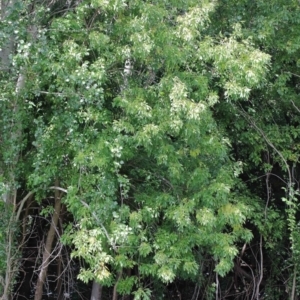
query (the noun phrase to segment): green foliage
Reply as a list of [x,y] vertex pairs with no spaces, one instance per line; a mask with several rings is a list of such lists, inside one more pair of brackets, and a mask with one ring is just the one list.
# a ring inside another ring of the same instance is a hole
[[[203,257],[209,257],[214,264],[214,271],[223,277],[229,274],[242,243],[249,243],[257,232],[264,238],[264,250],[273,251],[278,243],[284,243],[283,234],[288,227],[290,234],[290,243],[295,265],[299,253],[297,192],[289,195],[296,188],[299,151],[299,61],[299,5],[294,1],[287,4],[280,0],[264,1],[156,1],[110,1],[94,0],[77,3],[72,9],[52,14],[55,9],[36,4],[33,20],[28,17],[26,5],[17,1],[0,37],[2,46],[15,28],[20,28],[15,32],[16,54],[11,56],[12,68],[10,81],[5,74],[1,74],[1,115],[0,176],[7,176],[14,186],[37,191],[40,198],[47,194],[47,190],[57,179],[67,192],[64,202],[74,219],[74,224],[65,233],[63,242],[73,244],[73,256],[84,261],[79,278],[85,282],[93,280],[107,286],[117,285],[119,294],[133,294],[136,299],[151,299],[154,289],[178,280],[203,281]],[[282,179],[280,184],[267,182],[267,196],[257,179],[272,174]],[[20,73],[26,77],[24,89],[17,94],[14,85]],[[36,25],[36,37],[32,36],[28,27]],[[209,282],[209,295],[216,288]],[[284,184],[288,195],[284,196],[281,188]],[[52,213],[47,207],[42,214]],[[273,189],[282,193],[274,196]]]
[[134,296],[134,299],[137,300],[150,300],[151,298],[151,292],[148,288],[142,289],[144,288],[139,288],[137,291],[133,292]]
[[102,282],[108,283],[112,280],[110,279],[111,274],[106,266],[112,259],[110,255],[105,252],[102,245],[103,235],[102,231],[99,229],[94,229],[88,230],[84,229],[80,229],[76,234],[72,236],[72,243],[74,244],[75,250],[72,254],[73,257],[79,257],[83,258],[90,267],[89,269],[82,270],[78,278],[87,283],[90,280],[96,279],[97,281]]
[[[28,88],[45,101],[36,103],[44,113],[37,117],[35,135],[36,158],[33,164],[34,171],[30,176],[31,185],[37,187],[52,182],[60,169],[59,176],[68,188],[66,203],[76,220],[80,220],[80,230],[73,231],[71,240],[75,247],[74,256],[83,258],[88,264],[79,277],[84,280],[96,279],[100,282],[110,284],[112,277],[108,271],[109,265],[116,270],[135,266],[139,267],[139,281],[150,276],[168,284],[178,277],[195,279],[201,262],[197,258],[197,249],[201,248],[212,255],[217,262],[216,271],[223,276],[232,268],[232,261],[237,253],[236,243],[241,240],[250,241],[251,235],[243,226],[250,211],[243,198],[234,192],[236,182],[236,169],[228,158],[228,140],[221,135],[213,118],[211,108],[219,100],[212,79],[224,90],[227,98],[235,99],[248,98],[251,88],[260,86],[270,58],[256,49],[248,40],[239,41],[238,28],[230,38],[203,37],[201,33],[209,27],[209,14],[214,11],[214,3],[190,1],[169,8],[162,0],[150,5],[140,1],[134,1],[128,6],[120,2],[114,7],[108,2],[97,2],[88,7],[83,3],[62,18],[53,20],[49,37],[45,34],[40,43],[44,43],[43,51],[34,53],[35,60],[42,62],[27,68],[33,79]],[[92,26],[100,29],[89,33],[82,25],[83,17],[91,15],[100,7],[102,11]],[[129,293],[137,281],[132,277],[122,279],[119,289],[121,293]],[[123,72],[126,59],[130,61],[132,69],[127,80]],[[145,290],[136,290],[135,295],[136,299],[151,297]],[[164,20],[164,25],[156,26],[158,20]],[[88,206],[82,206],[82,199]]]

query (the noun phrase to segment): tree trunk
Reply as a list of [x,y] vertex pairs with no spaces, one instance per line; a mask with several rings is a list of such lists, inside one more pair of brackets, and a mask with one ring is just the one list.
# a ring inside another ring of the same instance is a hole
[[[12,246],[13,248],[14,234],[12,228],[13,227],[9,227],[7,232],[6,249],[6,270],[4,284],[3,294],[1,298],[1,300],[9,300],[11,299],[10,295],[10,291],[11,285],[15,271],[15,263]],[[12,215],[10,219],[9,226],[14,223],[14,216]]]
[[[12,34],[11,36],[9,36],[7,40],[1,48],[0,53],[0,71],[3,71],[8,72],[10,68],[10,61],[9,57],[14,51],[14,39]],[[16,0],[1,0],[1,22],[5,21],[9,15],[9,12],[16,2]]]
[[62,255],[60,254],[58,259],[57,272],[57,281],[56,290],[55,288],[57,295],[58,299],[62,299],[63,298],[62,293],[63,295],[62,284],[63,280],[62,275]]
[[[58,258],[57,273],[57,282],[55,290],[56,290],[57,295],[57,299],[63,299],[63,290],[64,280],[63,276],[65,270],[62,268],[64,267],[63,260],[63,254],[61,250]],[[59,219],[58,230],[59,236],[62,236],[63,232],[63,216],[65,211],[65,207],[63,204],[61,207],[61,215]]]
[[102,286],[94,280],[93,283],[91,296],[90,300],[101,300],[102,294]]
[[118,298],[117,286],[119,282],[120,278],[121,280],[123,270],[121,268],[121,270],[118,275],[117,280],[114,286],[113,291],[113,295],[112,300],[117,300]]
[[43,258],[37,282],[34,300],[41,300],[42,298],[43,292],[43,288],[48,269],[49,263],[51,256],[52,247],[59,218],[61,207],[61,201],[60,194],[58,190],[55,190],[55,206],[49,231],[47,237],[45,246],[43,254]]
[[[14,231],[13,229],[15,221],[14,214],[12,214],[7,225],[8,229],[6,235],[6,269],[2,284],[3,284],[3,293],[0,300],[10,300],[11,298],[10,293],[11,285],[16,269],[14,250]],[[15,212],[16,206],[16,195],[17,193],[15,187],[15,167],[18,161],[18,151],[17,153],[12,149],[7,149],[13,153],[13,158],[7,167],[7,170],[0,170],[0,175],[3,175],[7,179],[5,183],[7,191],[3,197],[3,199],[6,204],[7,215],[11,213],[11,207],[13,212]],[[0,52],[0,70],[4,75],[10,73],[10,57],[14,52],[14,40],[13,33],[7,37],[2,46]],[[0,16],[2,24],[9,18],[10,12],[16,1],[17,0],[1,0],[1,14]],[[19,132],[19,124],[17,124],[15,120],[12,120],[12,127],[9,133],[10,136],[5,138],[11,139],[15,139]],[[15,108],[16,99],[12,99],[11,105]],[[7,163],[3,164],[7,166]]]

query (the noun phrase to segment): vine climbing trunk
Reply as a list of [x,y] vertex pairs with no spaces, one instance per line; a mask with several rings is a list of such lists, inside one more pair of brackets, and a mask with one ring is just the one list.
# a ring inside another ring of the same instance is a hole
[[60,213],[61,207],[61,196],[59,191],[55,189],[55,202],[54,211],[52,217],[50,228],[48,232],[44,249],[43,253],[43,257],[37,282],[34,300],[41,300],[42,298],[43,292],[43,288],[47,274],[52,250],[52,245],[54,240]]

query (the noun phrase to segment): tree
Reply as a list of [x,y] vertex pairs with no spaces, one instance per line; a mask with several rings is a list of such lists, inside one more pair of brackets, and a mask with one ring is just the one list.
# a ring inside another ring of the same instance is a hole
[[[296,294],[298,266],[298,239],[299,233],[297,228],[298,218],[297,192],[298,188],[298,146],[297,148],[299,113],[297,74],[298,74],[299,28],[298,24],[299,6],[298,1],[291,1],[288,5],[282,1],[270,1],[267,6],[263,1],[253,2],[248,1],[234,2],[222,2],[216,15],[217,32],[221,28],[229,28],[233,19],[241,24],[240,38],[250,37],[254,44],[272,57],[267,84],[264,89],[253,90],[247,102],[236,104],[229,107],[221,103],[216,112],[216,118],[223,126],[233,144],[234,156],[245,163],[244,176],[253,194],[259,196],[263,201],[265,206],[263,222],[258,224],[259,229],[262,239],[257,235],[252,244],[259,244],[260,254],[254,257],[259,263],[261,270],[266,266],[263,276],[266,282],[264,289],[266,294],[275,299],[286,297],[296,300]],[[233,18],[226,18],[229,14]],[[283,263],[288,268],[283,268]]]
[[[277,142],[273,124],[268,123],[274,116],[284,123],[285,110],[263,103],[265,110],[260,112],[261,100],[275,94],[279,83],[284,91],[286,82],[273,82],[282,61],[266,75],[272,59],[276,58],[278,45],[271,47],[271,32],[261,32],[261,25],[275,20],[279,1],[274,1],[274,10],[265,10],[265,4],[259,2],[255,7],[248,2],[186,1],[106,1],[96,0],[77,3],[35,3],[34,7],[17,4],[19,18],[11,14],[12,23],[6,22],[8,35],[2,44],[9,45],[13,36],[17,51],[11,50],[12,75],[9,79],[3,71],[2,95],[7,95],[2,107],[1,130],[4,142],[1,161],[4,187],[12,183],[17,193],[15,205],[23,206],[29,197],[21,195],[33,195],[39,206],[55,190],[63,193],[62,203],[69,209],[71,226],[59,225],[59,209],[50,210],[54,221],[48,231],[40,280],[37,284],[36,299],[40,299],[48,265],[53,233],[64,230],[63,242],[73,245],[73,257],[85,260],[79,279],[111,287],[112,298],[117,300],[117,294],[134,295],[136,299],[163,298],[167,285],[177,280],[196,284],[195,298],[201,289],[206,298],[222,298],[222,289],[227,279],[221,280],[233,267],[235,258],[240,252],[241,244],[249,243],[253,233],[259,230],[254,240],[261,241],[276,232],[276,227],[285,228],[282,212],[276,207],[269,209],[270,195],[264,204],[259,199],[261,195],[243,183],[242,166],[251,180],[261,168],[270,174],[270,156],[284,170],[283,158],[289,160],[282,151],[287,139]],[[263,272],[263,256],[261,253],[254,293],[258,299]],[[295,212],[289,204],[290,232],[295,246]],[[11,99],[18,99],[17,114],[11,114]],[[17,119],[18,131],[7,126]],[[16,87],[17,77],[22,78],[22,90]],[[257,12],[260,16],[253,25],[252,17]],[[20,25],[19,33],[12,33],[16,24]],[[14,208],[11,215],[24,216]],[[13,168],[14,180],[6,176]],[[261,161],[261,153],[266,153],[267,161]],[[19,139],[5,138],[12,133]],[[56,203],[60,208],[60,197],[56,196]],[[236,20],[236,11],[240,12],[241,18]],[[245,14],[250,7],[255,13]],[[271,246],[271,239],[263,247]],[[18,158],[8,160],[11,154]],[[261,35],[253,36],[257,29]],[[204,273],[211,274],[207,280]],[[258,249],[263,250],[262,241]]]

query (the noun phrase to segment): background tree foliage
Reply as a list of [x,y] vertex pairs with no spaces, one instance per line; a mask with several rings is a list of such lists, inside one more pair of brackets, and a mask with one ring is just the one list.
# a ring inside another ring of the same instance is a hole
[[[299,270],[298,182],[299,90],[299,50],[300,46],[299,1],[209,1],[203,0],[167,1],[115,0],[31,2],[15,0],[1,3],[0,151],[1,207],[0,283],[3,300],[34,296],[34,300],[78,298],[107,299],[246,299],[297,299]],[[27,286],[30,277],[31,289],[26,291],[21,280],[23,270]],[[38,259],[28,265],[34,255]]]

